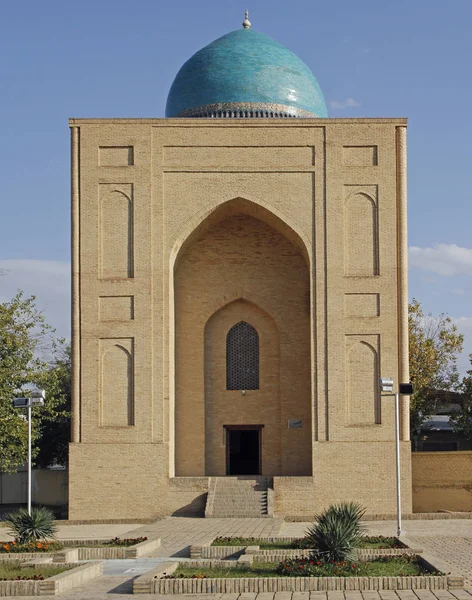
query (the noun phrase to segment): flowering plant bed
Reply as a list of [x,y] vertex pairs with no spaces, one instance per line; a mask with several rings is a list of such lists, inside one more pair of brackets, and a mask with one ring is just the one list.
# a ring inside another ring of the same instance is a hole
[[56,541],[42,541],[23,543],[13,542],[0,542],[0,553],[4,554],[31,553],[56,552],[62,549],[63,545]]
[[251,538],[229,537],[216,537],[210,545],[213,547],[234,547],[259,546],[260,549],[300,549],[308,547],[303,544],[303,538],[295,538],[291,540],[284,538],[279,540],[275,538],[266,539],[262,538]]
[[439,574],[430,557],[427,561],[415,555],[384,557],[370,561],[328,563],[304,558],[286,560],[279,563],[251,562],[251,557],[246,555],[237,560],[200,560],[181,562],[165,563],[135,579],[133,583],[133,593],[178,594],[250,593],[269,592],[288,592],[370,590],[403,590],[414,589],[431,590],[464,588],[463,577]]
[[399,577],[425,575],[440,576],[444,573],[430,571],[428,567],[424,565],[419,556],[407,554],[393,557],[385,556],[370,561],[346,562],[329,562],[315,561],[304,557],[287,559],[279,563],[263,562],[255,562],[251,565],[232,566],[224,567],[219,560],[219,566],[214,568],[188,567],[183,564],[173,573],[164,575],[160,578],[168,579],[185,578],[201,578],[252,577]]

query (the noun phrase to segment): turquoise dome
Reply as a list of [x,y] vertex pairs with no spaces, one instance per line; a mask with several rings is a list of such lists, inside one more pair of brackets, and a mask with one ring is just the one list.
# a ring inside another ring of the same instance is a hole
[[181,67],[170,89],[166,107],[166,117],[327,117],[327,109],[323,94],[316,79],[307,65],[292,52],[270,37],[249,28],[245,28],[228,33],[197,52]]

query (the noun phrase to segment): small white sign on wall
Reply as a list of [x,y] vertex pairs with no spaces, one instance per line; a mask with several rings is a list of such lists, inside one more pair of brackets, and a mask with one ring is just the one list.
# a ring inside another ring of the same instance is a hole
[[300,419],[289,419],[288,422],[288,427],[289,429],[293,429],[302,428],[302,420]]

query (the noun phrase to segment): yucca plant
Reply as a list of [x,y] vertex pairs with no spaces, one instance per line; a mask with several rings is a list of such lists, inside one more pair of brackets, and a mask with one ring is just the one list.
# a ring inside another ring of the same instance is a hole
[[366,532],[365,527],[361,524],[361,519],[366,510],[358,504],[352,502],[332,505],[324,512],[317,517],[315,522],[308,530],[305,535],[305,545],[312,549],[312,558],[326,562],[332,561],[339,562],[355,559],[355,550],[359,545]]
[[14,536],[15,540],[18,544],[23,544],[40,540],[51,539],[57,531],[57,527],[54,515],[50,509],[43,507],[33,507],[30,516],[25,508],[21,508],[14,512],[9,514],[5,519],[6,524],[10,527],[9,533]]

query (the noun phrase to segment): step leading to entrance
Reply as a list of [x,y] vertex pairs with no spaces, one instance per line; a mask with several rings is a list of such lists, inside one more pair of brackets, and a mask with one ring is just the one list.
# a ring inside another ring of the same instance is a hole
[[260,476],[245,477],[240,476],[232,477],[210,477],[209,482],[209,487],[205,513],[206,518],[226,518],[273,517],[270,499],[273,493],[273,485],[272,478]]

